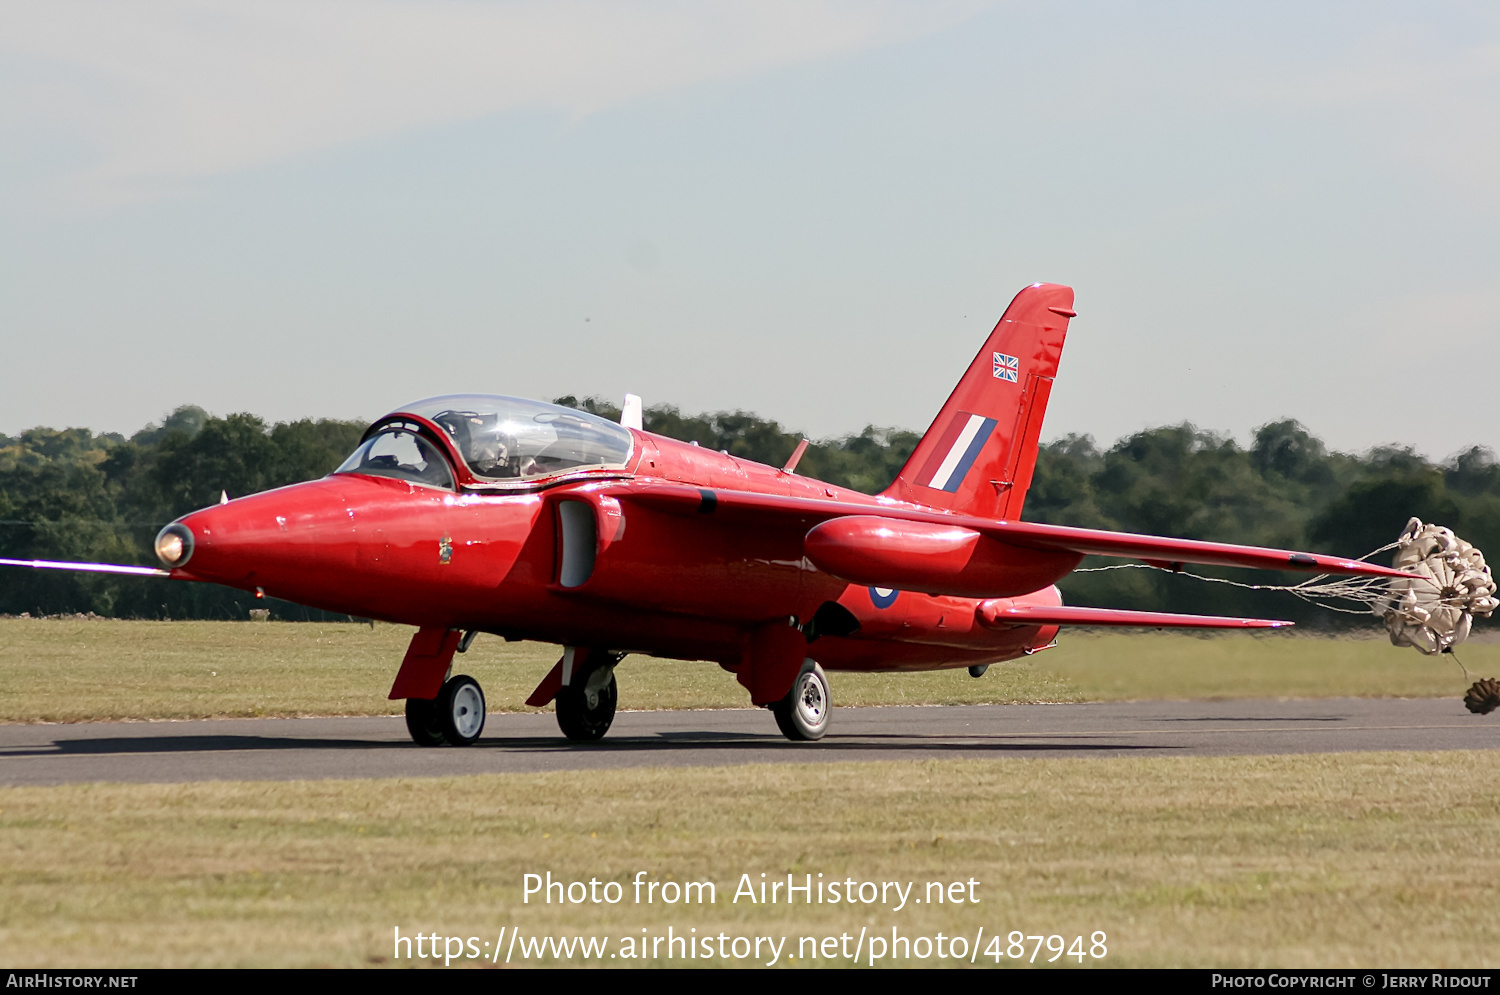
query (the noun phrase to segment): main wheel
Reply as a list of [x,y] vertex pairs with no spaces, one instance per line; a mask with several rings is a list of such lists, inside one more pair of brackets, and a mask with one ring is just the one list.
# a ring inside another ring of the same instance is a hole
[[583,684],[564,687],[559,690],[555,700],[556,717],[560,729],[568,739],[578,742],[594,742],[602,738],[611,726],[616,709],[618,690],[612,668],[607,681],[595,687],[593,680],[585,680]]
[[414,742],[422,746],[441,746],[445,741],[439,715],[439,700],[408,698],[405,704],[406,725]]
[[478,739],[484,726],[486,714],[484,696],[477,681],[467,675],[457,675],[445,682],[437,700],[442,739],[453,746],[469,746]]
[[786,697],[770,706],[779,728],[788,739],[794,741],[812,741],[820,739],[826,731],[830,719],[831,699],[825,674],[817,662],[807,659]]

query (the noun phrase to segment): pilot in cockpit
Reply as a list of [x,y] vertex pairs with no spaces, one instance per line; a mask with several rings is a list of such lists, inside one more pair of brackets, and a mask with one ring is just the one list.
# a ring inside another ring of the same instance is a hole
[[512,458],[515,448],[514,440],[508,435],[498,432],[490,432],[474,438],[465,454],[467,460],[475,473],[484,477],[499,478],[516,476],[516,469]]
[[471,470],[477,475],[490,478],[512,477],[517,476],[512,457],[515,451],[514,438],[499,430],[497,416],[487,416],[472,412],[445,411],[433,419],[448,432]]

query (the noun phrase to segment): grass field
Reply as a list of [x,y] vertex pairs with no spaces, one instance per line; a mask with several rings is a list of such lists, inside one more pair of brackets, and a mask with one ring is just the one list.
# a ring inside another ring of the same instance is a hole
[[[908,938],[983,934],[980,963],[991,963],[989,937],[1008,934],[1107,937],[1107,966],[1494,966],[1500,807],[1485,753],[1402,753],[1286,757],[940,760],[927,762],[625,770],[411,780],[67,786],[0,790],[0,963],[17,966],[355,966],[393,963],[392,930],[488,940],[501,930],[620,940],[665,932],[788,937],[781,965],[793,964],[801,939],[897,928]],[[394,712],[384,695],[412,630],[344,624],[0,620],[0,722]],[[1070,632],[1058,648],[972,679],[963,673],[830,676],[836,702],[847,705],[1193,697],[1461,694],[1466,682],[1455,664],[1369,639]],[[757,906],[731,902],[739,874],[907,882],[976,880],[979,904]],[[719,667],[631,658],[618,671],[626,707],[743,707],[744,693]],[[459,666],[485,683],[491,710],[515,709],[555,658],[556,648],[481,638]],[[560,879],[626,883],[619,906],[522,904],[521,876],[550,871]],[[627,884],[638,870],[658,881],[713,881],[719,901],[711,907],[633,905]],[[1462,651],[1472,671],[1500,671],[1500,644],[1477,640]]]
[[[10,966],[352,966],[392,962],[394,930],[491,939],[504,927],[568,936],[639,937],[642,932],[788,936],[793,954],[800,938],[899,929],[904,936],[1027,934],[1107,937],[1107,966],[1496,966],[1493,924],[1500,913],[1500,800],[1490,782],[1488,754],[1446,753],[1223,758],[1002,760],[752,767],[614,770],[605,777],[570,773],[422,780],[73,786],[0,790],[0,961]],[[755,905],[731,902],[740,874],[908,882],[977,880],[975,905]],[[563,879],[623,882],[621,905],[522,904],[522,874],[549,872]],[[659,881],[712,881],[719,891],[713,906],[634,905],[629,884],[638,870]]]
[[[358,624],[0,619],[0,721],[62,721],[229,716],[351,715],[392,713],[400,706],[384,698],[413,630],[400,626]],[[973,680],[962,670],[920,674],[831,674],[831,689],[837,705],[930,704],[1224,697],[1461,696],[1468,683],[1451,658],[1429,658],[1374,638],[1231,634],[1210,637],[1152,632],[1101,633],[1065,631],[1058,647],[1025,660],[993,667],[983,679]],[[745,707],[748,699],[734,679],[715,665],[630,657],[618,669],[622,707],[635,709]],[[455,667],[480,679],[491,711],[524,709],[524,699],[557,657],[557,647],[481,637]],[[1477,677],[1500,674],[1500,641],[1474,640],[1460,654]]]

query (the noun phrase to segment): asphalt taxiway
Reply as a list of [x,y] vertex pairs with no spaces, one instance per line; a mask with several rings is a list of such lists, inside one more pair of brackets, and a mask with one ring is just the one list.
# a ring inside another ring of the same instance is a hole
[[1169,701],[1042,705],[846,708],[834,711],[830,733],[819,743],[790,743],[781,738],[769,713],[759,710],[621,712],[605,741],[579,746],[562,738],[550,713],[491,714],[481,741],[468,748],[421,748],[410,742],[400,717],[367,717],[0,725],[0,786],[41,785],[80,782],[163,782],[444,776],[465,774],[776,762],[835,762],[952,757],[1243,755],[1388,750],[1500,749],[1500,715],[1472,716],[1457,699],[1321,699],[1313,700]]

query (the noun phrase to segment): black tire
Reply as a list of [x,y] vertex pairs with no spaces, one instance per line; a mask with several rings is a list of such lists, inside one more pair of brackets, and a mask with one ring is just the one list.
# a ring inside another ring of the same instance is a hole
[[585,690],[587,679],[581,684],[561,688],[556,696],[555,707],[559,728],[568,739],[577,742],[596,742],[606,734],[612,723],[616,709],[618,689],[615,677],[611,672],[608,682],[592,694]]
[[414,742],[422,746],[441,746],[445,741],[439,716],[438,700],[407,698],[405,705],[405,715],[407,728]]
[[453,746],[469,746],[479,738],[484,726],[486,714],[483,692],[476,680],[466,675],[457,675],[446,681],[436,702],[442,740]]
[[786,697],[770,706],[780,731],[790,740],[802,742],[820,740],[827,730],[831,709],[831,699],[825,673],[818,664],[809,659],[804,664]]
[[984,676],[988,668],[988,664],[979,664],[977,665],[972,665],[968,667],[968,674],[973,678],[980,678]]

